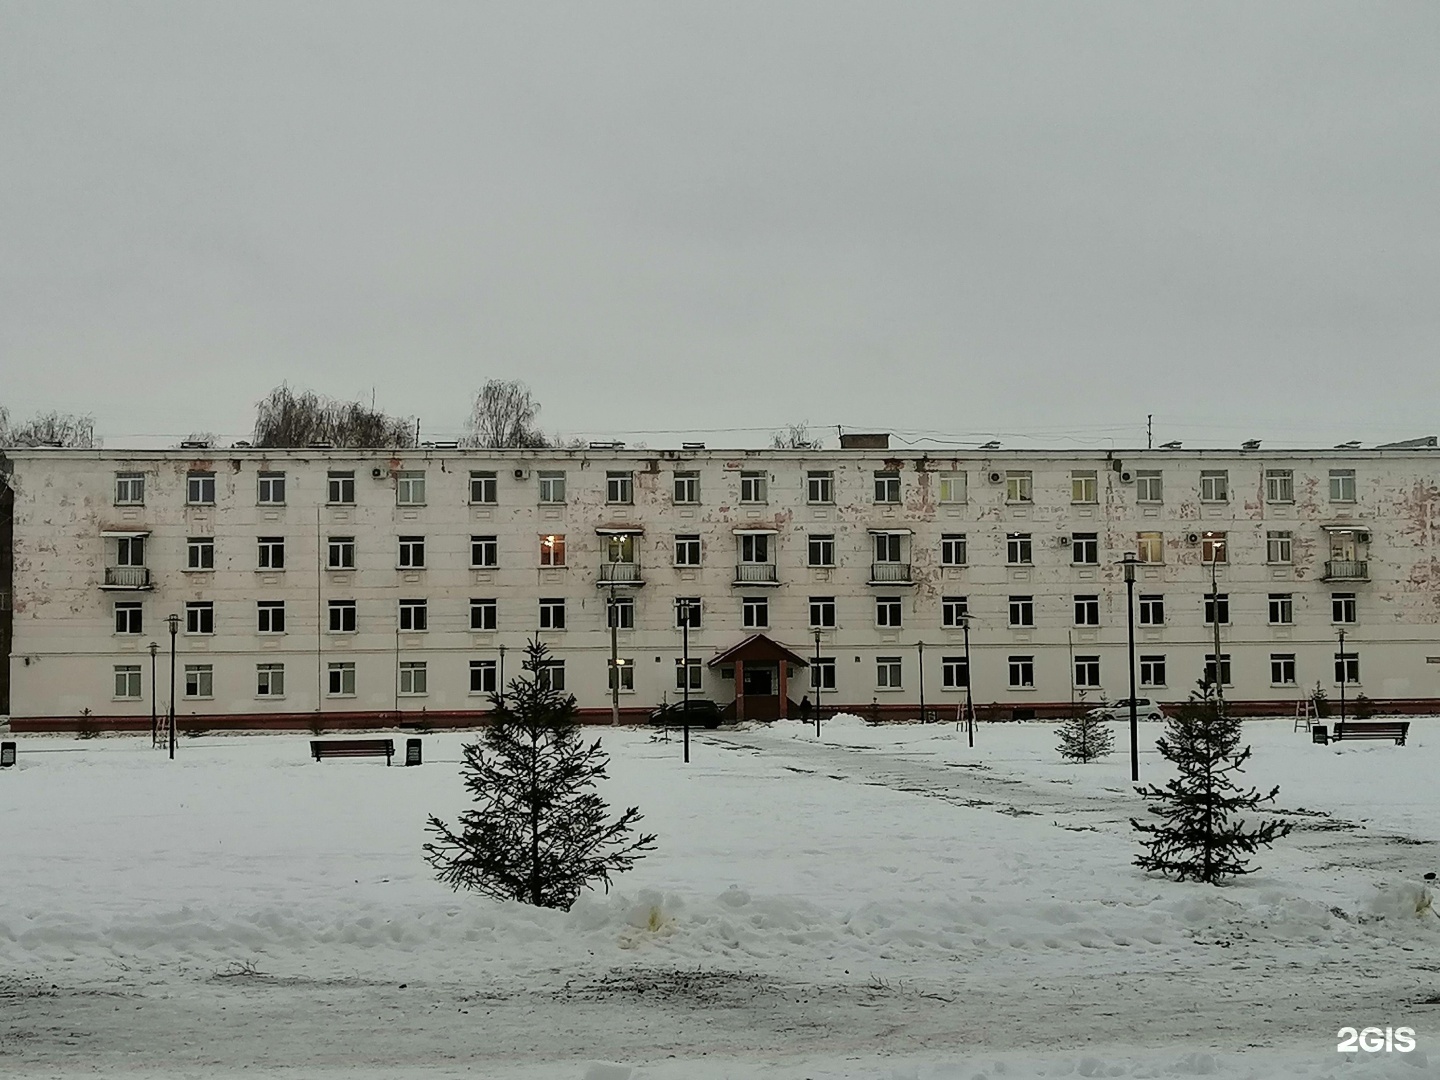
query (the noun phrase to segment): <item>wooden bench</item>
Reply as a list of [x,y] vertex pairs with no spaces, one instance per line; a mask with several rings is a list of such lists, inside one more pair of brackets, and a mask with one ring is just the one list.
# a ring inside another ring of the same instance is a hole
[[1335,741],[1362,739],[1393,739],[1397,745],[1405,745],[1409,725],[1408,721],[1389,721],[1387,722],[1337,722],[1330,736]]
[[317,762],[326,757],[343,757],[384,756],[388,768],[394,755],[394,743],[392,739],[351,739],[347,740],[310,740],[310,746],[313,757]]

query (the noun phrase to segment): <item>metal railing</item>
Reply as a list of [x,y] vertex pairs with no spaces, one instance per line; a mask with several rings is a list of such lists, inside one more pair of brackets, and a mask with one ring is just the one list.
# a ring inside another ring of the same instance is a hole
[[911,581],[911,565],[907,563],[885,562],[874,562],[872,567],[870,580],[875,582],[894,583],[905,583]]
[[104,573],[104,583],[105,587],[124,588],[149,588],[151,585],[149,568],[143,567],[117,566],[106,566]]
[[1325,563],[1324,579],[1329,580],[1369,580],[1368,560],[1330,560]]
[[740,583],[777,583],[777,566],[772,563],[739,563],[736,567],[736,581]]
[[641,581],[641,570],[639,564],[635,562],[601,562],[599,580],[601,584],[622,583],[637,583]]

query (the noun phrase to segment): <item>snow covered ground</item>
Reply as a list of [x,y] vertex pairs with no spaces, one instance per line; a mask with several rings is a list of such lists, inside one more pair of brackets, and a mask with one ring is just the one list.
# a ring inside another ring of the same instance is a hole
[[[961,1080],[1066,1076],[1387,1078],[1440,1076],[1440,917],[1415,913],[1421,875],[1440,868],[1440,720],[1415,720],[1408,747],[1372,742],[1319,747],[1285,720],[1247,724],[1255,784],[1282,784],[1279,804],[1298,828],[1260,860],[1264,870],[1225,889],[1148,878],[1130,864],[1138,848],[1127,818],[1143,811],[1128,782],[1127,729],[1117,724],[1117,754],[1085,767],[1059,761],[1052,724],[981,724],[973,750],[953,725],[872,725],[839,717],[818,740],[801,724],[697,734],[688,768],[679,747],[640,729],[598,730],[612,755],[611,805],[640,804],[660,846],[608,895],[587,896],[568,914],[454,894],[434,881],[420,854],[426,813],[452,818],[462,807],[458,735],[425,735],[426,764],[410,769],[367,760],[311,762],[301,734],[184,738],[173,763],[144,739],[21,737],[19,764],[0,775],[0,1076],[480,1078],[662,1080],[766,1077]],[[1413,1027],[1419,1046],[1413,1053],[1336,1053],[1337,1031],[1344,1026]],[[1142,725],[1142,779],[1163,780],[1156,725]]]

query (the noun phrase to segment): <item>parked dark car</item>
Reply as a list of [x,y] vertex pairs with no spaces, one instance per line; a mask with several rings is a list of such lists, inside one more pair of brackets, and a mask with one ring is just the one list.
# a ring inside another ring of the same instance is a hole
[[[716,702],[707,699],[691,698],[688,702],[688,717],[690,726],[698,726],[713,729],[719,727],[723,720],[722,710]],[[668,726],[684,726],[686,712],[684,700],[674,702],[653,710],[650,715],[650,723]]]

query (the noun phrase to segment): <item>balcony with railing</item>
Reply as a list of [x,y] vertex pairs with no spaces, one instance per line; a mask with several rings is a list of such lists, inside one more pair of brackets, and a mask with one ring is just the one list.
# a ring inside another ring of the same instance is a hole
[[1349,560],[1326,560],[1323,578],[1328,581],[1369,581],[1368,560],[1347,559]]
[[601,586],[640,586],[644,583],[638,562],[607,561],[601,563],[597,584]]
[[152,588],[149,568],[129,566],[106,566],[104,572],[103,589],[123,589],[142,590]]
[[870,584],[912,584],[911,567],[910,563],[890,562],[872,562]]
[[737,564],[735,584],[740,585],[778,585],[777,566],[773,563],[742,562]]

